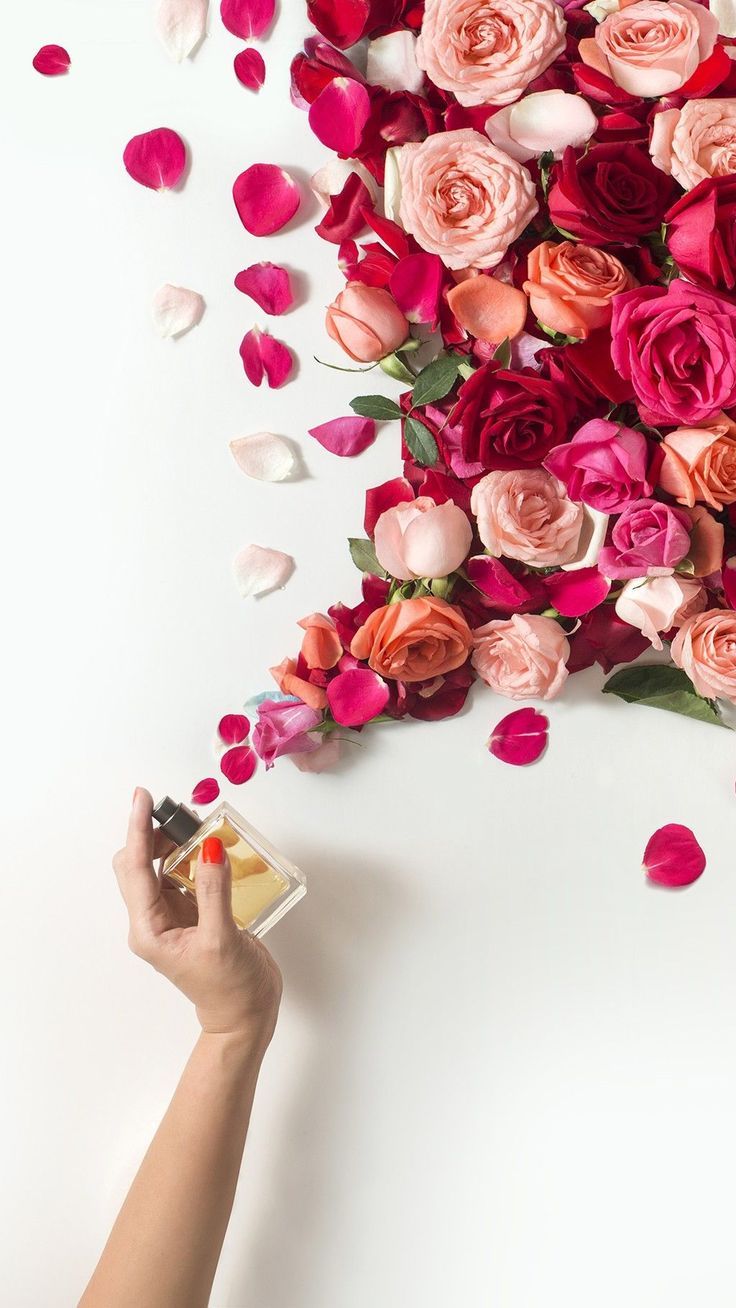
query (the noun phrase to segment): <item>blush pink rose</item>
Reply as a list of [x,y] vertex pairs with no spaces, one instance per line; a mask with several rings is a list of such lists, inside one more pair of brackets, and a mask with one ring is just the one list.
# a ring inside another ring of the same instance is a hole
[[722,413],[718,420],[702,427],[677,429],[668,433],[662,443],[664,456],[659,475],[659,486],[680,503],[691,508],[700,500],[718,512],[723,507],[736,503],[736,424]]
[[654,98],[669,94],[684,86],[702,62],[712,54],[718,34],[718,20],[703,5],[693,0],[640,0],[619,11],[610,13],[597,28],[594,37],[581,39],[578,51],[583,62],[609,78],[631,96]]
[[522,288],[529,298],[532,311],[540,322],[554,331],[585,340],[591,331],[607,325],[611,322],[613,297],[638,285],[637,281],[616,257],[602,249],[571,241],[559,243],[545,241],[532,249],[528,255],[527,276]]
[[681,109],[668,109],[656,114],[653,123],[650,151],[654,164],[664,172],[673,176],[685,190],[689,190],[706,178],[727,176],[736,173],[736,98],[718,99],[695,99],[687,101]]
[[658,652],[663,649],[662,633],[666,633],[679,626],[694,614],[703,611],[706,603],[706,592],[701,583],[694,579],[673,575],[631,580],[625,584],[616,602],[615,610],[618,617],[630,626],[641,631],[644,636]]
[[422,143],[409,143],[389,153],[386,172],[387,212],[398,214],[401,223],[425,251],[439,255],[446,266],[452,269],[496,267],[538,210],[535,187],[527,169],[494,146],[485,136],[469,127],[428,136]]
[[421,496],[414,501],[393,506],[381,514],[376,524],[374,542],[378,561],[389,575],[400,580],[446,577],[462,565],[470,551],[472,540],[472,531],[466,513],[451,501],[438,505],[431,497]]
[[506,105],[518,99],[524,89],[552,64],[566,47],[566,24],[562,6],[555,0],[477,0],[426,0],[422,25],[416,51],[417,62],[436,87],[452,92],[461,105]]
[[555,447],[544,461],[544,467],[566,485],[568,496],[575,501],[580,501],[603,513],[619,513],[632,502],[653,495],[654,485],[649,475],[650,452],[646,437],[640,432],[603,419],[593,419],[577,431],[571,441]]
[[600,551],[599,568],[605,577],[617,579],[637,578],[670,574],[689,552],[691,521],[686,510],[678,509],[652,499],[646,499],[630,504],[617,519],[612,531],[611,544]]
[[682,625],[671,647],[671,655],[676,665],[685,671],[699,694],[707,698],[725,699],[736,704],[736,613],[730,610],[715,610],[707,611],[691,618]]
[[491,472],[473,487],[471,502],[472,513],[477,517],[479,535],[488,552],[495,557],[503,556],[538,567],[557,566],[572,562],[578,553],[585,517],[583,506],[569,499],[562,484],[542,468]]
[[337,342],[350,358],[359,362],[375,362],[392,353],[406,340],[409,332],[408,322],[387,290],[357,282],[350,282],[327,309],[325,323],[328,336]]
[[549,700],[557,696],[565,683],[568,673],[566,664],[570,653],[570,646],[563,630],[554,619],[542,616],[514,614],[509,620],[493,620],[475,630],[472,664],[478,674],[494,691],[515,700],[533,698]]

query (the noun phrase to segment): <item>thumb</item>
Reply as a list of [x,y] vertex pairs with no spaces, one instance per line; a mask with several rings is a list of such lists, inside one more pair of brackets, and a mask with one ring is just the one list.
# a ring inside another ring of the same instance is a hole
[[195,884],[199,918],[198,932],[206,944],[218,944],[233,931],[234,925],[231,906],[231,892],[232,878],[230,864],[222,842],[218,837],[209,836],[204,841],[199,855],[195,880]]

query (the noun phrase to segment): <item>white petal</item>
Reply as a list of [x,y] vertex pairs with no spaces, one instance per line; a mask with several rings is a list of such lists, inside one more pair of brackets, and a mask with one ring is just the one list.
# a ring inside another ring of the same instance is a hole
[[193,52],[206,33],[209,0],[158,0],[155,16],[155,24],[156,30],[167,52],[174,61],[180,62]]
[[385,158],[384,193],[384,211],[387,218],[400,225],[400,212],[402,185],[398,159],[398,150],[403,147],[392,147],[387,152]]
[[154,328],[162,338],[179,336],[199,323],[204,313],[205,305],[203,297],[195,291],[167,284],[157,291],[152,302],[152,313]]
[[485,131],[492,143],[511,157],[519,162],[524,163],[534,157],[534,150],[521,144],[510,135],[510,122],[513,106],[507,106],[491,116],[485,123]]
[[602,22],[612,13],[619,12],[619,0],[591,0],[591,2],[585,5],[584,9],[588,12],[595,18],[597,22]]
[[238,589],[243,597],[257,596],[284,587],[294,569],[294,560],[288,555],[280,551],[252,544],[243,548],[233,561],[233,572]]
[[353,173],[357,173],[367,186],[373,201],[377,199],[377,189],[374,180],[365,168],[357,160],[349,159],[341,159],[333,157],[311,177],[310,186],[315,195],[326,208],[330,204],[331,197],[341,192],[349,176]]
[[366,76],[368,82],[394,92],[407,91],[415,94],[420,92],[424,85],[424,75],[417,62],[416,55],[416,37],[410,32],[405,30],[394,32],[371,41],[368,47]]
[[567,146],[582,147],[596,131],[597,119],[587,101],[581,96],[566,93],[558,89],[531,94],[513,105],[509,116],[508,131],[511,138],[535,154],[550,150],[559,158]]
[[609,519],[609,515],[586,505],[584,509],[585,519],[581,533],[579,550],[575,560],[561,567],[563,571],[574,571],[595,566],[605,540]]
[[719,34],[728,37],[736,37],[736,0],[710,0],[710,10],[718,20],[718,26]]
[[260,432],[230,441],[230,449],[238,465],[247,476],[266,482],[276,482],[283,481],[291,475],[299,464],[292,447],[284,438],[269,432]]

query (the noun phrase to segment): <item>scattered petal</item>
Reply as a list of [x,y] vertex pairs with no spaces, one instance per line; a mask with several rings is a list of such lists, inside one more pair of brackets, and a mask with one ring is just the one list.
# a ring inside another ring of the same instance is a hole
[[659,885],[671,888],[689,885],[699,878],[706,866],[706,857],[693,832],[687,827],[677,824],[669,824],[658,830],[651,838],[645,850],[643,866],[648,878]]
[[250,733],[250,721],[246,716],[239,714],[227,714],[218,722],[217,733],[221,741],[226,745],[230,746],[240,744],[247,740]]
[[245,170],[236,180],[233,187],[233,196],[240,219],[246,229],[252,234],[258,236],[268,235],[277,232],[287,224],[299,208],[301,197],[299,187],[287,171],[273,164],[257,163]]
[[192,792],[191,799],[191,803],[198,805],[206,805],[211,803],[218,798],[220,791],[220,785],[216,778],[205,778],[196,784]]
[[465,330],[477,338],[498,344],[507,339],[511,340],[521,332],[526,321],[528,305],[526,296],[521,290],[490,275],[479,274],[467,278],[456,285],[448,292],[447,302],[456,319]]
[[162,338],[177,337],[195,326],[200,322],[205,310],[204,298],[197,292],[165,283],[155,294],[152,303],[152,316],[155,329]]
[[223,774],[231,784],[240,785],[245,783],[252,778],[256,770],[257,764],[257,756],[252,747],[240,745],[230,749],[220,758],[220,767]]
[[181,62],[194,51],[206,34],[209,0],[158,0],[155,16],[155,27],[158,35],[170,57],[176,62]]
[[339,245],[344,241],[357,235],[366,227],[365,210],[371,207],[372,200],[370,191],[360,176],[355,172],[351,172],[340,192],[332,196],[327,209],[321,221],[314,229],[321,238]]
[[237,78],[241,84],[254,91],[258,91],[262,86],[265,80],[266,68],[263,56],[256,49],[249,47],[238,53],[234,59],[234,70]]
[[488,743],[489,750],[493,756],[506,763],[516,766],[525,766],[536,762],[545,751],[548,743],[549,722],[546,716],[533,708],[527,707],[513,712],[503,718],[496,726]]
[[434,324],[437,320],[440,295],[443,279],[443,263],[437,255],[425,253],[414,253],[400,259],[390,275],[389,288],[396,303],[409,322]]
[[363,725],[381,713],[389,699],[389,688],[386,682],[376,673],[366,668],[353,668],[340,674],[327,684],[327,694],[330,710],[335,721],[344,726],[353,727]]
[[289,348],[266,332],[262,332],[255,326],[243,339],[240,348],[240,353],[246,375],[253,385],[260,386],[265,375],[269,388],[279,388],[287,381],[293,369],[294,360]]
[[310,107],[308,116],[310,127],[321,143],[341,155],[352,156],[360,144],[363,130],[370,115],[371,100],[365,86],[352,78],[337,76],[327,84]]
[[366,491],[364,523],[366,535],[372,538],[378,518],[388,509],[398,504],[414,501],[415,495],[414,491],[408,480],[403,477],[397,477]]
[[261,37],[274,19],[275,0],[221,0],[220,11],[223,24],[232,34],[246,40]]
[[240,272],[235,279],[236,288],[254,300],[265,313],[276,317],[284,313],[293,305],[293,294],[289,273],[284,267],[268,262],[261,262],[249,266]]
[[284,587],[294,569],[294,561],[289,555],[277,550],[252,544],[240,550],[233,563],[233,570],[237,586],[242,597],[259,596]]
[[291,445],[283,438],[270,432],[260,432],[230,441],[230,448],[237,464],[246,475],[260,481],[269,482],[279,482],[288,478],[294,471],[297,466],[297,460]]
[[600,573],[597,567],[567,572],[563,571],[548,575],[544,581],[552,604],[562,616],[572,618],[581,617],[587,614],[604,602],[611,590],[611,582]]
[[131,177],[145,187],[156,190],[165,190],[176,186],[183,174],[186,164],[186,149],[183,139],[170,128],[157,128],[132,138],[125,148],[123,156],[124,166]]
[[736,36],[736,0],[710,0],[710,10],[718,20],[719,28],[719,34],[729,38]]
[[34,70],[45,76],[58,76],[68,72],[71,62],[70,56],[64,47],[53,44],[42,46],[32,60]]
[[342,457],[351,457],[360,453],[374,442],[376,434],[376,425],[373,419],[354,416],[353,417],[335,418],[308,431],[327,451]]
[[527,589],[506,567],[500,560],[484,555],[471,557],[466,564],[468,578],[494,605],[502,611],[510,613],[521,610],[524,605],[528,605],[531,597]]

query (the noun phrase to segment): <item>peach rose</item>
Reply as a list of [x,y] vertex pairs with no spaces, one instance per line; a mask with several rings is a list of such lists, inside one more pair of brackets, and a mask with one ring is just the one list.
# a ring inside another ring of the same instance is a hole
[[535,187],[527,169],[494,146],[485,136],[469,127],[428,136],[422,143],[410,143],[388,152],[386,174],[386,214],[396,217],[424,250],[439,255],[450,269],[497,267],[506,251],[538,211]]
[[590,332],[611,322],[613,297],[638,285],[637,281],[618,259],[604,250],[570,241],[558,243],[546,241],[532,249],[528,257],[528,278],[523,287],[530,300],[532,311],[541,323],[555,331],[585,340]]
[[461,105],[506,105],[517,100],[524,89],[564,52],[566,26],[563,9],[557,0],[426,0],[422,26],[416,50],[417,62],[437,87],[453,93]]
[[399,601],[375,610],[352,639],[351,652],[356,658],[367,659],[370,667],[383,677],[409,683],[423,681],[442,675],[459,667],[466,661],[473,644],[472,634],[461,611],[441,599],[428,596]]
[[679,428],[667,434],[662,443],[664,458],[659,475],[659,485],[680,503],[692,508],[698,500],[718,511],[725,506],[736,503],[736,424],[722,413],[718,420],[700,428]]
[[702,62],[712,54],[718,34],[718,20],[696,0],[640,0],[616,12],[611,12],[598,26],[594,37],[579,41],[579,53],[583,62],[613,80],[615,84],[631,95],[654,98],[672,93],[684,85]]
[[701,583],[690,578],[674,575],[629,580],[623,588],[616,602],[615,609],[617,616],[629,625],[640,630],[657,651],[664,649],[661,634],[679,626],[692,615],[705,609],[706,593]]
[[326,330],[331,339],[337,342],[350,358],[358,362],[375,362],[392,353],[406,340],[409,332],[408,322],[387,290],[357,282],[350,282],[326,310]]
[[488,552],[495,557],[503,556],[539,567],[554,566],[572,562],[578,552],[584,521],[584,507],[569,499],[561,482],[542,468],[491,472],[472,488],[471,509],[477,519],[479,535]]
[[650,151],[653,161],[662,171],[672,175],[685,190],[691,189],[705,178],[736,174],[736,98],[715,99],[688,100],[681,109],[666,109],[654,116]]
[[493,143],[511,157],[522,163],[549,151],[559,159],[568,145],[577,148],[586,145],[597,129],[598,121],[588,102],[581,95],[566,93],[558,88],[530,94],[519,101],[494,113],[485,124],[485,131]]
[[334,623],[327,615],[315,613],[300,620],[298,624],[305,632],[301,647],[301,654],[308,668],[315,669],[328,670],[336,666],[343,654],[343,648]]
[[285,658],[280,664],[271,668],[270,672],[279,689],[285,694],[295,696],[300,699],[312,709],[319,711],[327,707],[327,698],[325,690],[302,677],[297,674],[297,665],[294,659]]
[[493,620],[475,630],[472,663],[481,678],[495,691],[512,699],[540,698],[548,701],[558,695],[568,675],[566,664],[571,649],[563,629],[553,619],[543,616],[514,614],[509,620]]
[[723,524],[716,519],[710,511],[701,505],[697,505],[693,508],[686,510],[692,522],[689,553],[687,557],[692,566],[694,577],[707,577],[721,570],[725,545],[725,530]]
[[671,655],[676,665],[685,671],[699,694],[707,698],[722,698],[736,704],[736,611],[715,609],[709,610],[689,619],[680,629],[671,647]]
[[390,576],[402,580],[446,577],[462,565],[468,555],[472,541],[472,531],[466,513],[451,501],[438,505],[430,497],[420,496],[414,501],[393,506],[381,514],[376,524],[374,540],[376,554],[380,564]]

